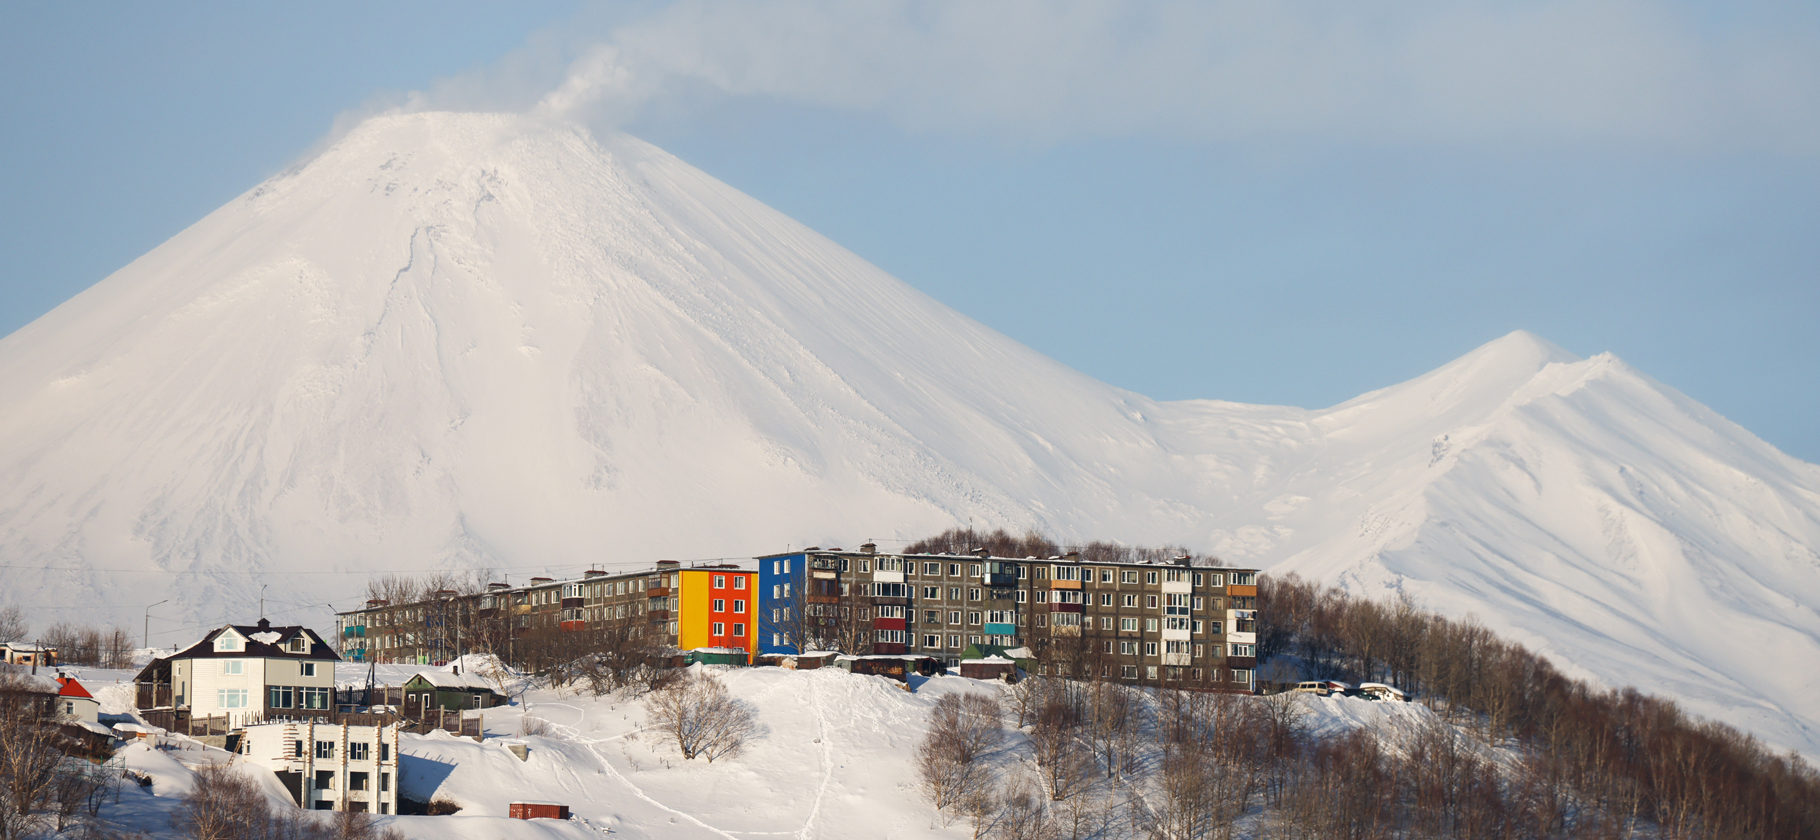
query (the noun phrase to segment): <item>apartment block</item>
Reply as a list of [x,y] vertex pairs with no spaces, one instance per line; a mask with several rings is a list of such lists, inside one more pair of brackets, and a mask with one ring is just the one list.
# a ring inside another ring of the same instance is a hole
[[1251,691],[1255,665],[1256,571],[1169,563],[1088,563],[1073,554],[1045,559],[993,557],[983,550],[967,555],[897,555],[880,553],[869,543],[854,551],[814,548],[759,558],[759,651],[790,655],[816,649],[835,649],[854,654],[914,654],[938,657],[957,667],[963,650],[976,645],[1030,648],[1042,671],[1062,676],[1093,677],[1141,685],[1165,685],[1198,690]]

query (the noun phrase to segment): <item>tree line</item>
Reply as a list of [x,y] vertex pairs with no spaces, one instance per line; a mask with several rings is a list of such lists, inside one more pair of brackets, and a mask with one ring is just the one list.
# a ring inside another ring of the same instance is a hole
[[[1556,744],[1510,739],[1493,745],[1482,727],[1465,718],[1423,713],[1386,716],[1402,723],[1378,730],[1313,731],[1309,696],[1291,692],[1262,696],[1137,688],[1104,682],[1035,677],[990,694],[947,695],[933,704],[914,761],[922,792],[944,823],[964,820],[976,838],[1100,840],[1230,840],[1235,837],[1388,840],[1395,838],[1553,838],[1714,840],[1815,837],[1812,769],[1769,800],[1751,794],[1748,785],[1717,778],[1703,794],[1687,790],[1658,802],[1599,790],[1584,766],[1576,779]],[[1668,745],[1644,764],[1683,766],[1725,776],[1728,767],[1701,764],[1706,757]],[[1028,734],[1024,739],[1007,738],[1008,723]]]
[[1172,562],[1187,556],[1193,565],[1210,566],[1224,565],[1215,555],[1194,552],[1182,546],[1144,547],[1099,540],[1077,545],[1064,544],[1033,530],[1016,535],[1003,529],[981,530],[968,527],[948,529],[936,535],[911,542],[901,552],[905,554],[966,554],[982,547],[996,557],[1016,559],[1031,558],[1047,559],[1076,551],[1082,563],[1101,563]]
[[[1622,837],[1638,822],[1650,823],[1672,838],[1809,838],[1820,836],[1820,774],[1796,754],[1778,755],[1751,736],[1727,725],[1690,716],[1669,699],[1646,695],[1633,688],[1603,689],[1559,673],[1545,658],[1498,636],[1473,619],[1452,619],[1418,609],[1407,598],[1386,602],[1355,598],[1338,589],[1289,574],[1260,577],[1260,658],[1298,659],[1312,678],[1391,681],[1425,703],[1446,721],[1472,729],[1485,743],[1509,747],[1525,757],[1515,776],[1481,788],[1476,797],[1511,796],[1548,836]],[[1454,755],[1440,746],[1432,746],[1428,753]]]

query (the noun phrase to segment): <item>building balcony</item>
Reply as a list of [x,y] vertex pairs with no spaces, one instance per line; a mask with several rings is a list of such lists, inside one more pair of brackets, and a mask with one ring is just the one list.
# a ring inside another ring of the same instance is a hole
[[647,611],[646,616],[648,620],[653,623],[665,622],[669,620],[671,615],[670,610],[656,609]]
[[1084,613],[1084,605],[1079,603],[1051,603],[1049,611],[1053,613]]
[[909,606],[909,599],[904,597],[874,597],[869,600],[874,606]]
[[672,593],[670,587],[649,587],[643,593],[649,598],[654,598],[667,597]]
[[983,576],[984,585],[990,587],[1014,587],[1018,584],[1015,574],[1004,574],[987,574]]

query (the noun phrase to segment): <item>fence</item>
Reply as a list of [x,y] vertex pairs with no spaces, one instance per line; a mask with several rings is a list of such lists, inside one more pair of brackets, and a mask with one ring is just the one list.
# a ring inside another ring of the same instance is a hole
[[257,712],[238,714],[225,713],[197,716],[181,710],[165,709],[140,710],[139,715],[150,725],[175,733],[196,737],[224,735],[235,729],[257,724],[290,720],[313,720],[324,723],[369,726],[398,726],[405,732],[424,735],[438,728],[459,736],[482,740],[484,729],[482,716],[457,710],[432,709],[420,715],[406,715],[393,712],[355,712],[327,711],[314,715],[268,715]]

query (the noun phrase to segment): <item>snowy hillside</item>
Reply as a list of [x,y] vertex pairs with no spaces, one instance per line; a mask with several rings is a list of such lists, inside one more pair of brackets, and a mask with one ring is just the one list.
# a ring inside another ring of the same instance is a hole
[[[673,745],[647,729],[643,704],[625,697],[531,691],[524,705],[486,711],[486,740],[479,742],[438,733],[404,736],[400,794],[421,801],[444,797],[463,807],[456,817],[404,817],[390,821],[411,838],[596,837],[607,831],[618,837],[682,840],[759,836],[818,838],[964,838],[972,835],[964,819],[945,826],[919,792],[913,759],[915,747],[927,732],[929,708],[945,693],[1005,694],[1003,685],[950,676],[921,680],[914,694],[883,677],[855,676],[832,668],[812,671],[752,667],[722,673],[731,693],[750,704],[761,727],[742,755],[714,762],[681,760]],[[167,814],[191,787],[184,766],[227,760],[227,754],[197,749],[158,751],[128,746],[124,763],[157,779],[150,792],[130,790],[107,816],[160,837],[170,836]],[[1358,728],[1393,741],[1437,719],[1421,704],[1306,697],[1310,735],[1327,739]],[[528,799],[569,804],[578,822],[510,820],[509,803]],[[1015,731],[992,760],[1002,778],[1032,765],[1028,740]],[[548,735],[518,736],[524,716],[549,723]],[[522,762],[505,744],[526,743],[529,752]]]
[[1061,537],[1184,543],[1244,563],[1320,577],[1372,596],[1404,588],[1434,610],[1475,614],[1587,677],[1685,696],[1694,710],[1747,726],[1774,743],[1820,751],[1820,473],[1608,355],[1581,360],[1525,332],[1503,337],[1428,375],[1322,411],[1204,401],[1161,403],[1088,379],[947,309],[807,229],[643,142],[515,116],[435,113],[375,117],[308,162],[254,189],[0,344],[0,587],[44,624],[60,619],[139,621],[143,605],[171,596],[192,626],[248,619],[262,583],[293,619],[328,627],[323,603],[353,604],[369,571],[484,566],[519,575],[921,536],[956,523],[1042,529]]

